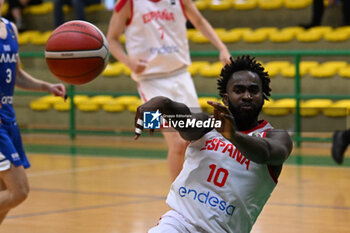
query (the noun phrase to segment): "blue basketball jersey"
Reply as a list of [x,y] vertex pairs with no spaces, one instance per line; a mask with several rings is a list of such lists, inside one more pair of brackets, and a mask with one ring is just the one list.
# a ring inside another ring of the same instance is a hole
[[15,32],[12,26],[8,20],[1,18],[1,21],[5,23],[7,32],[6,38],[0,38],[0,98],[1,102],[0,113],[0,118],[3,120],[11,121],[15,120],[15,113],[12,105],[13,101],[14,88],[15,84],[16,69],[18,54],[18,44]]

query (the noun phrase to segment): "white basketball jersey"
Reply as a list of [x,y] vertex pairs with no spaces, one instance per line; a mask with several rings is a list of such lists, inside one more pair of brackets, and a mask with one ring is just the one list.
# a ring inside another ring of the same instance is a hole
[[[206,134],[199,140],[191,142],[186,151],[186,157],[182,171],[173,183],[167,198],[167,204],[172,208],[181,214],[193,224],[199,228],[201,232],[223,232],[246,233],[250,231],[263,207],[270,196],[277,182],[270,171],[268,165],[264,164],[258,164],[248,159],[236,149],[234,145],[214,129]],[[265,137],[267,131],[273,128],[267,121],[262,121],[259,126],[246,133],[252,136]]]
[[186,68],[190,63],[189,48],[186,27],[186,18],[183,9],[181,0],[131,0],[132,7],[132,15],[131,19],[127,25],[125,30],[126,42],[126,49],[129,56],[133,58],[148,60],[147,67],[143,73],[138,75],[132,74],[133,78],[137,80],[158,77],[163,74],[167,74],[182,68]]

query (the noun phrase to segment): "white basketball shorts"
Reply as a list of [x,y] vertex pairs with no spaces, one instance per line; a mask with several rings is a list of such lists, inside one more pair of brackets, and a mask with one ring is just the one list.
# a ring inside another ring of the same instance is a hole
[[146,102],[152,98],[158,96],[164,96],[169,98],[174,101],[179,102],[186,104],[190,108],[199,108],[198,98],[191,75],[186,69],[183,69],[183,72],[177,72],[173,75],[162,78],[157,78],[145,80],[138,81],[138,91],[143,101]]

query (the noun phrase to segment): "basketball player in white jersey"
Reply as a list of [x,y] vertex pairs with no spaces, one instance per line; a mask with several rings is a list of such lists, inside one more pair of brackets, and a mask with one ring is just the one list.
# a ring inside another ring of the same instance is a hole
[[[30,164],[23,149],[22,142],[16,119],[15,112],[13,106],[13,96],[15,86],[23,89],[37,91],[48,91],[55,95],[64,97],[66,92],[63,84],[52,84],[36,79],[27,73],[21,68],[18,50],[18,41],[17,43],[18,33],[15,24],[0,16],[0,225],[8,212],[26,199],[29,191],[29,183],[25,172],[25,168],[29,168]],[[4,2],[4,0],[0,0],[0,13]]]
[[[227,107],[215,102],[208,102],[214,107],[216,119],[222,119],[225,126],[229,126],[228,135],[213,128],[198,128],[202,124],[193,123],[196,127],[180,127],[180,118],[171,119],[179,124],[176,128],[184,139],[191,142],[187,148],[185,160],[182,170],[172,185],[166,201],[171,210],[162,216],[157,226],[151,229],[148,233],[186,233],[215,233],[225,232],[244,233],[249,232],[276,185],[284,162],[292,151],[292,140],[286,131],[274,129],[269,123],[263,120],[258,121],[258,116],[266,99],[270,96],[269,78],[263,67],[252,58],[247,55],[231,60],[231,64],[226,64],[221,73],[221,77],[218,81],[218,88],[224,103]],[[213,120],[203,113],[192,113],[186,105],[171,100],[165,97],[156,97],[139,107],[135,119],[136,132],[135,139],[139,137],[142,131],[142,117],[144,111],[159,111],[169,122],[171,115],[189,115],[188,120],[195,122]]]
[[[175,101],[184,103],[190,107],[195,107],[199,109],[196,91],[191,77],[186,68],[191,64],[186,28],[186,20],[189,19],[194,26],[220,51],[220,59],[224,65],[229,61],[230,54],[227,48],[221,41],[209,23],[204,19],[191,0],[119,0],[116,5],[110,21],[107,37],[112,55],[118,60],[128,66],[132,72],[132,77],[137,83],[138,87],[138,91],[143,101],[145,102],[156,96],[165,96]],[[163,132],[168,145],[168,161],[171,178],[175,179],[182,167],[184,158],[184,154],[187,144],[176,131],[172,132]],[[125,34],[127,55],[124,51],[119,41],[119,39],[124,30]]]

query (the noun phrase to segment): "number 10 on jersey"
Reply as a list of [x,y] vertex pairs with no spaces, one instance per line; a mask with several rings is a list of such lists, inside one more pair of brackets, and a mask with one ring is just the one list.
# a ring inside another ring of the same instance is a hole
[[[223,187],[225,185],[227,178],[229,174],[229,173],[226,169],[222,168],[218,168],[217,170],[217,166],[215,164],[211,164],[210,166],[209,164],[210,172],[210,173],[207,179],[208,182],[212,182],[213,179],[214,186],[215,185],[219,187]],[[214,175],[214,180],[213,178]]]

